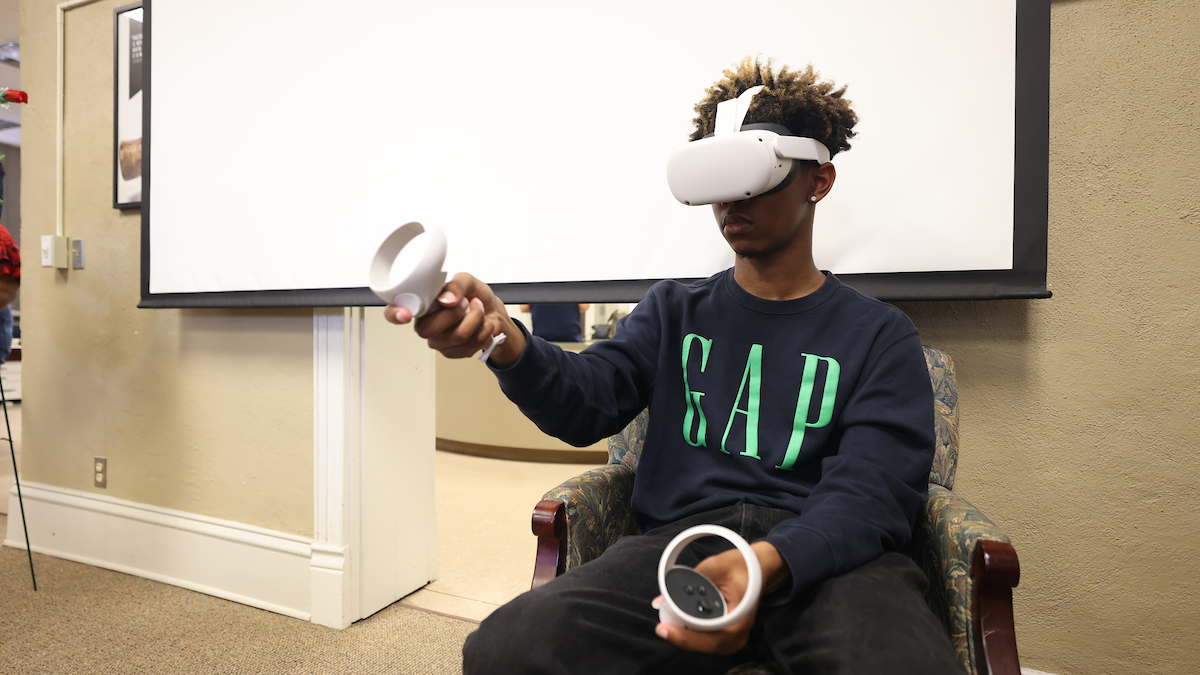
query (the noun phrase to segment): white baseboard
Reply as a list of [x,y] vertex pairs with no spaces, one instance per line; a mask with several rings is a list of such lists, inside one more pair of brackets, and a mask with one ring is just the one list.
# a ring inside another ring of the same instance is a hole
[[[159,581],[305,620],[311,620],[311,539],[230,521],[52,486],[21,482],[32,551]],[[3,545],[24,549],[25,542],[15,488],[10,493],[7,535]]]
[[1042,671],[1025,668],[1021,668],[1021,675],[1055,675],[1053,674]]

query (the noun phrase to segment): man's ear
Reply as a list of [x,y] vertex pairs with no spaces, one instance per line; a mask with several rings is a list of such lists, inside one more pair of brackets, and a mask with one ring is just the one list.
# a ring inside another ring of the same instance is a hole
[[836,168],[830,161],[813,169],[810,173],[810,183],[812,190],[811,195],[816,197],[820,202],[832,188],[836,180]]

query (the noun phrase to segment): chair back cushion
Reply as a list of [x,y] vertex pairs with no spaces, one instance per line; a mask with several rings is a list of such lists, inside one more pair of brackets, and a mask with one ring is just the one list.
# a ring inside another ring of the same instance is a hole
[[622,431],[609,438],[609,464],[624,464],[636,472],[639,457],[644,444],[648,422],[649,409],[645,408]]
[[935,421],[936,438],[935,443],[935,454],[930,473],[929,482],[952,490],[956,471],[958,444],[958,394],[953,361],[947,353],[934,347],[924,346],[924,352],[934,395]]
[[[934,347],[923,346],[934,396],[936,440],[935,445],[935,455],[928,481],[952,490],[957,462],[958,430],[957,386],[955,378],[953,361],[947,353]],[[639,458],[645,441],[649,410],[644,408],[621,432],[609,438],[609,464],[623,464],[636,471]]]

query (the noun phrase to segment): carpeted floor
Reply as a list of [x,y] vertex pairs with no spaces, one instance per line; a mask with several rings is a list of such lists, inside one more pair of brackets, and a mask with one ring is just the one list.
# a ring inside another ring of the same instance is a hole
[[[32,591],[25,551],[0,546],[0,673],[53,674],[298,673],[329,673],[439,675],[461,673],[461,645],[476,625],[472,623],[394,605],[340,632],[180,588],[43,555],[34,554],[39,591]],[[0,516],[0,533],[5,519]]]

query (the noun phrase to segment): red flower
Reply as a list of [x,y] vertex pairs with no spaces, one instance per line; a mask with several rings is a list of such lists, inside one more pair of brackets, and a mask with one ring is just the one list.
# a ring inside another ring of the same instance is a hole
[[28,96],[26,92],[19,90],[6,90],[3,95],[4,100],[15,103],[28,103]]

